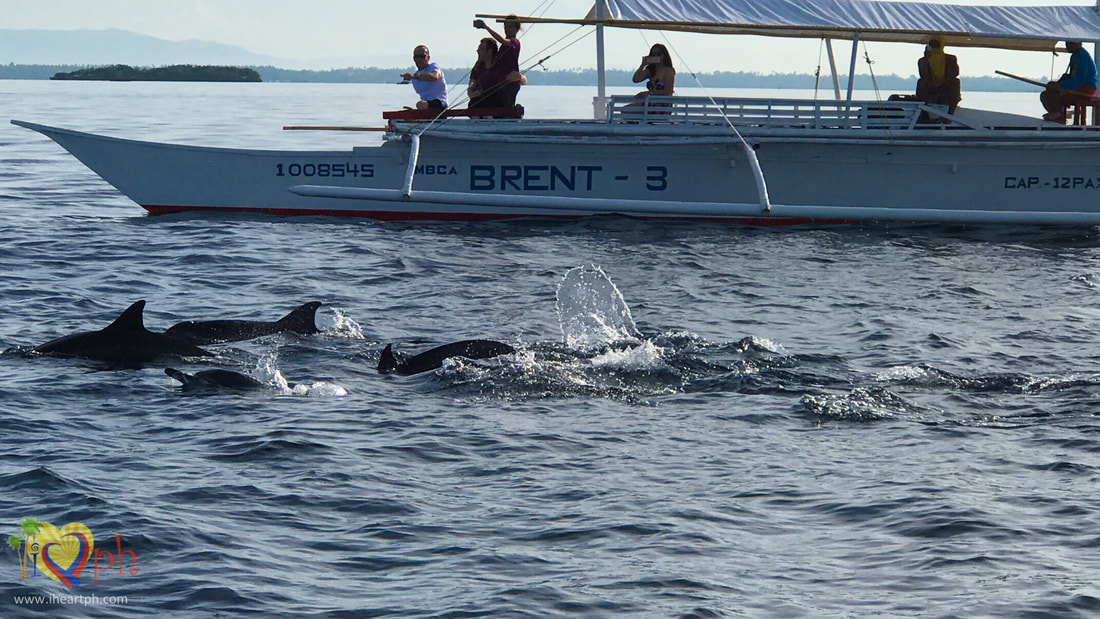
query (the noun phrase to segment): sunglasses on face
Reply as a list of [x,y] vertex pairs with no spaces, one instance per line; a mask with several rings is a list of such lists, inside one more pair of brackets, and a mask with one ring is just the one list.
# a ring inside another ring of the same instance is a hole
[[414,54],[413,57],[415,59],[424,59],[428,58],[428,54]]

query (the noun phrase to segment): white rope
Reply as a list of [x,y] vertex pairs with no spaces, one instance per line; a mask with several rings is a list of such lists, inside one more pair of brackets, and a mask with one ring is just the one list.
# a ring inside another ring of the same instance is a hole
[[740,142],[744,150],[755,179],[758,191],[758,195],[761,211],[765,213],[770,212],[771,205],[765,178],[754,149],[743,137],[722,108],[698,78],[696,74],[668,39],[663,31],[662,37],[667,45],[676,56],[681,65],[691,74],[696,83],[713,106],[717,109],[728,126],[734,133]]
[[870,59],[866,41],[862,41],[865,59],[868,66],[869,73],[871,77],[873,87],[877,101],[882,103],[882,98],[872,66],[876,62]]
[[819,55],[815,75],[814,97],[813,98],[814,102],[816,103],[818,99],[819,89],[819,85],[821,70],[821,63],[823,50],[826,38],[822,37],[819,44]]

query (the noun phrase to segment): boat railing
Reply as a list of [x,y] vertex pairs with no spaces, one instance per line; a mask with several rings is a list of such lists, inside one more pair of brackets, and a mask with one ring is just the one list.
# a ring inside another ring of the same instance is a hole
[[915,101],[850,101],[759,98],[662,97],[652,96],[640,99],[632,96],[612,96],[609,101],[607,117],[611,123],[640,124],[717,125],[731,122],[736,126],[751,126],[785,128],[837,129],[913,129],[922,119],[922,113],[926,113],[924,120],[935,119],[947,111]]

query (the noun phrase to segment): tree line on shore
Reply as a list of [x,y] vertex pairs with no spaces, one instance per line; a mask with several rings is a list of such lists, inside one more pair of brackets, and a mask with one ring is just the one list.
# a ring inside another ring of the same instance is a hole
[[138,68],[127,65],[118,64],[105,66],[83,68],[66,72],[57,72],[49,79],[56,80],[137,81],[192,81],[215,82],[260,82],[261,78],[258,72],[250,68],[229,66],[189,65],[173,65],[160,67]]
[[[285,69],[269,66],[247,67],[206,67],[208,76],[222,75],[217,69],[255,72],[259,79],[202,80],[207,81],[245,81],[327,83],[360,83],[369,84],[396,83],[405,68],[352,67],[324,70],[303,70]],[[827,77],[817,78],[811,74],[791,73],[787,74],[719,71],[697,74],[699,81],[709,88],[812,89],[832,90],[832,79]],[[109,76],[109,67],[91,67],[80,65],[0,65],[0,79],[51,79],[57,74],[96,70]],[[545,71],[536,69],[526,73],[531,85],[567,85],[590,86],[596,84],[596,70],[582,69]],[[892,92],[911,92],[915,87],[917,76],[880,75],[874,77],[856,74],[855,88],[861,90],[876,89]],[[975,91],[1029,91],[1035,88],[1019,81],[993,76],[963,76],[963,89]],[[633,71],[611,69],[605,73],[609,87],[631,87]],[[445,69],[450,83],[464,83],[469,68]],[[195,75],[195,71],[176,70],[164,73],[165,77],[144,77],[140,79],[170,80],[172,75]],[[134,71],[152,71],[171,68],[129,68]],[[677,80],[687,86],[693,82],[689,76]],[[110,77],[86,78],[75,79],[115,79]],[[846,78],[841,76],[842,87],[846,87]],[[243,75],[226,71],[223,75]],[[179,67],[194,67],[190,65],[175,65]]]

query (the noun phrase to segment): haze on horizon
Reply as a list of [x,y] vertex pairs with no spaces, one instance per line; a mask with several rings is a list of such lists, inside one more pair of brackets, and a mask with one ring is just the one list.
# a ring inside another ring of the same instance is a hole
[[[353,66],[400,67],[411,64],[410,51],[418,42],[430,46],[434,60],[449,67],[473,64],[477,42],[485,33],[470,26],[475,13],[583,17],[592,5],[592,0],[459,1],[449,0],[422,0],[414,13],[399,12],[360,0],[314,0],[308,4],[292,0],[74,0],[10,0],[3,27],[12,29],[91,30],[120,29],[173,41],[199,40],[235,46],[275,59],[286,68],[326,69]],[[668,43],[682,72],[743,71],[761,73],[814,73],[820,64],[824,76],[829,61],[819,40],[649,32],[607,29],[608,68],[633,69],[652,43]],[[523,32],[525,66],[550,54],[545,66],[558,70],[595,67],[593,28],[577,30],[572,26],[537,24]],[[1060,75],[1069,57],[1041,53],[968,48],[955,50],[964,75],[991,75],[997,69],[1030,76]],[[860,46],[857,73],[868,73],[864,50],[870,55],[876,75],[913,75],[922,49],[918,45],[872,43]],[[846,74],[851,47],[846,41],[835,41],[834,46],[839,71]],[[1003,5],[1034,5],[1037,0],[1000,0]],[[1079,0],[1066,0],[1057,4],[1087,4]],[[970,0],[962,0],[963,4],[992,4]]]

